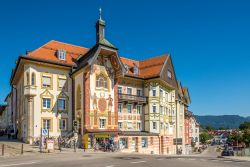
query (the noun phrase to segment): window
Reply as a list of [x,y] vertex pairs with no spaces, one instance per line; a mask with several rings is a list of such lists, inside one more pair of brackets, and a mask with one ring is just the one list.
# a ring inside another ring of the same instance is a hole
[[160,89],[160,97],[163,97],[163,91],[164,90]]
[[166,101],[168,101],[168,96],[169,96],[167,91],[165,94]]
[[65,119],[59,119],[59,129],[62,130],[67,130],[67,120]]
[[153,104],[152,109],[153,113],[156,113],[156,106],[154,105]]
[[152,90],[152,96],[156,96],[156,89],[154,87]]
[[43,122],[42,127],[43,129],[47,129],[52,130],[51,121],[51,119],[43,119],[42,124]]
[[132,129],[132,122],[127,122],[127,127],[128,129]]
[[137,128],[140,132],[141,128],[141,122],[137,122]]
[[66,100],[64,99],[58,99],[58,110],[66,110]]
[[142,90],[141,89],[137,89],[137,96],[142,96]]
[[66,60],[66,51],[62,49],[58,50],[57,53],[58,59],[62,60]]
[[81,88],[79,84],[77,87],[77,93],[76,91],[77,96],[76,99],[77,97],[76,102],[76,104],[77,108],[76,106],[77,110],[81,109]]
[[43,105],[43,109],[50,109],[51,107],[51,99],[49,98],[43,98],[42,101]]
[[34,86],[36,85],[36,76],[34,72],[32,74],[31,81],[31,85]]
[[122,104],[120,103],[118,103],[118,113],[122,113]]
[[142,136],[141,141],[142,148],[147,148],[148,146],[148,138],[147,137],[143,137]]
[[123,149],[127,149],[128,147],[128,138],[120,138],[119,143],[120,148]]
[[104,88],[108,88],[107,83],[107,79],[104,75],[100,75],[96,77],[96,87],[100,88],[100,87]]
[[132,95],[132,88],[127,88],[127,93],[128,95]]
[[157,128],[157,123],[155,122],[153,122],[153,129],[156,130]]
[[139,71],[137,66],[135,65],[133,68],[134,75],[138,75]]
[[66,79],[64,78],[58,78],[58,88],[61,89],[65,87],[66,85]]
[[118,128],[121,129],[122,129],[122,122],[118,122]]
[[160,126],[160,128],[163,129],[163,123],[161,121]]
[[51,80],[52,81],[51,78],[52,77],[47,76],[43,76],[42,79],[42,87],[49,88],[51,88],[51,82],[52,84]]
[[99,125],[100,129],[104,129],[106,126],[106,119],[100,119],[100,127]]
[[132,105],[131,104],[127,104],[127,111],[128,113],[132,113]]
[[167,75],[170,80],[171,78],[172,80],[172,73],[169,69],[167,72]]
[[30,75],[28,71],[26,74],[26,85],[30,85]]
[[163,106],[160,106],[160,113],[163,114]]
[[122,94],[122,87],[119,86],[118,89],[118,94]]
[[126,72],[127,74],[129,71],[128,65],[126,64],[124,65]]
[[142,105],[138,105],[136,106],[137,110],[137,114],[141,114],[142,112]]

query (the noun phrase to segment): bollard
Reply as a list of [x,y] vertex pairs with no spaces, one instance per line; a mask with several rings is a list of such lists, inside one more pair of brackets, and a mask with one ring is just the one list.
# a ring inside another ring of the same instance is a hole
[[3,143],[1,148],[2,152],[2,156],[4,156],[4,145]]
[[22,143],[21,148],[21,154],[23,154],[23,150],[24,148]]
[[74,152],[76,152],[76,143],[74,139]]

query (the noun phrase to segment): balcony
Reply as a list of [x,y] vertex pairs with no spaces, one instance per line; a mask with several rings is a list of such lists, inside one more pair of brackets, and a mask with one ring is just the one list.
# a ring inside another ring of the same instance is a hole
[[118,101],[121,102],[136,103],[142,104],[147,103],[147,97],[143,96],[140,96],[128,94],[118,94]]

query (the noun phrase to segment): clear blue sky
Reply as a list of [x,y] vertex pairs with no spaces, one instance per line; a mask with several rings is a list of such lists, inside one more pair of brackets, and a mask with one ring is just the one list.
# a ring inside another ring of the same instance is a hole
[[0,75],[1,79],[0,86],[0,103],[3,102],[5,97],[10,90],[9,81],[11,70],[14,66],[18,56],[26,51],[35,49],[52,39],[74,44],[90,47],[95,43],[95,30],[94,26],[98,16],[98,9],[101,5],[103,9],[103,17],[107,23],[106,32],[106,38],[119,48],[120,55],[135,59],[144,59],[165,53],[170,53],[173,59],[176,72],[178,79],[181,80],[183,85],[189,87],[192,103],[190,108],[195,114],[204,115],[209,114],[213,115],[228,114],[250,115],[250,41],[250,1],[211,0],[207,1],[171,0],[173,1],[143,0],[139,1],[131,0],[122,1],[100,0],[89,0],[84,2],[81,0],[28,0],[9,0],[7,1],[1,1],[0,10],[0,52],[1,66]]

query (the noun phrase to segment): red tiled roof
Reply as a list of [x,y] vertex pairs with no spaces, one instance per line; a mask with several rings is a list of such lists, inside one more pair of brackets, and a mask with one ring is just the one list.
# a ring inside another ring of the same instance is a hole
[[[76,60],[80,55],[83,55],[90,49],[74,45],[64,43],[53,40],[52,40],[47,43],[39,48],[29,53],[28,56],[29,57],[44,61],[45,60],[68,65],[74,65],[74,64]],[[59,60],[57,57],[56,52],[60,49],[62,49],[66,51],[66,60]]]
[[[133,68],[136,64],[139,69],[139,73],[138,77],[143,78],[148,78],[156,76],[159,76],[163,66],[168,56],[169,55],[160,55],[162,56],[158,56],[151,58],[145,60],[139,61],[134,60],[121,57],[121,60],[124,65],[128,65],[129,69]],[[133,76],[135,76],[132,70],[129,70],[128,75]]]

